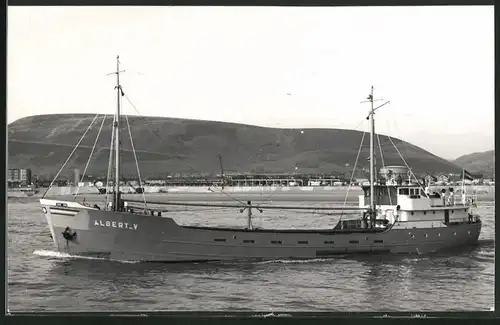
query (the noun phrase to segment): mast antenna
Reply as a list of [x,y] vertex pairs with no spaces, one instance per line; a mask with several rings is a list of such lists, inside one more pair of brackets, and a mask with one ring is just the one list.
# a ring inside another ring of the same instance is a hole
[[376,216],[375,197],[374,185],[375,181],[375,176],[374,163],[375,165],[374,156],[374,149],[375,127],[374,114],[376,110],[391,102],[388,101],[378,107],[374,107],[374,102],[384,100],[382,99],[374,99],[373,93],[375,88],[371,85],[371,91],[366,101],[362,101],[362,103],[370,102],[371,106],[367,119],[369,119],[371,127],[370,128],[370,207],[369,211],[370,215],[370,227],[373,228],[375,223]]
[[120,84],[120,73],[126,72],[124,70],[120,70],[120,66],[119,55],[117,55],[116,60],[116,71],[106,75],[111,75],[116,74],[116,85],[114,89],[118,90],[117,91],[117,99],[116,118],[113,126],[115,130],[115,171],[114,202],[113,206],[115,211],[120,211],[120,195],[119,191],[120,187],[120,138],[119,134],[121,117],[120,106],[120,95],[124,97],[124,94]]

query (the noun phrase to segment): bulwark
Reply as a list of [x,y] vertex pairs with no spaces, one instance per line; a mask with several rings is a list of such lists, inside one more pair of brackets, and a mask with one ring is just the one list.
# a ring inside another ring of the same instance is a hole
[[138,224],[133,224],[111,221],[95,220],[94,223],[95,226],[107,227],[118,228],[133,230],[137,230],[138,226]]

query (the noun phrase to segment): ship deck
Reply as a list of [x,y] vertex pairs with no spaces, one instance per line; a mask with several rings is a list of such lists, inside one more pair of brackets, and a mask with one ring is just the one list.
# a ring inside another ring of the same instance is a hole
[[221,231],[234,232],[257,233],[305,233],[332,234],[336,234],[340,233],[344,234],[357,233],[380,233],[386,231],[391,228],[355,228],[333,229],[274,229],[256,228],[252,229],[242,228],[236,228],[214,227],[192,226],[179,226],[186,229],[210,230]]

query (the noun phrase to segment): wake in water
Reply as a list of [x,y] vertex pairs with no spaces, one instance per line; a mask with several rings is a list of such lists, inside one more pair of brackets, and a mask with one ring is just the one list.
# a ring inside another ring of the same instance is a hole
[[254,264],[262,265],[263,264],[307,264],[331,262],[336,259],[345,257],[348,255],[340,255],[333,258],[326,258],[306,259],[302,260],[298,259],[287,259],[289,260],[284,259],[272,260],[256,262]]
[[125,261],[109,259],[94,257],[75,255],[64,253],[54,251],[44,250],[36,250],[32,253],[35,255],[45,257],[51,257],[51,258],[64,260],[71,259],[97,260],[105,261],[120,262],[118,263],[132,264],[141,263],[138,261]]

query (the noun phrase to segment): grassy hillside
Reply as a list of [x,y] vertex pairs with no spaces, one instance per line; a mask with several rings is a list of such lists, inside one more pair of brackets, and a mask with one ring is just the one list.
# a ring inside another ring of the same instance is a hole
[[494,175],[495,165],[495,155],[494,150],[489,150],[491,151],[479,152],[461,156],[452,162],[453,163],[471,172],[480,173],[486,176],[492,177]]
[[[217,173],[219,169],[217,153],[221,152],[226,172],[293,172],[297,165],[299,173],[344,172],[346,163],[350,163],[349,172],[354,164],[363,132],[334,129],[275,129],[230,123],[154,117],[142,117],[130,116],[129,121],[143,177],[153,177],[175,172],[192,173],[196,172]],[[8,126],[8,158],[9,168],[31,168],[36,175],[54,176],[95,116],[86,114],[56,114],[28,117],[15,121]],[[393,139],[408,163],[415,171],[438,172],[458,172],[459,167],[422,149],[397,139]],[[87,174],[102,175],[106,173],[108,163],[112,118],[108,116],[99,138]],[[98,132],[102,117],[100,117],[83,140],[61,175],[69,175],[74,167],[83,171]],[[137,175],[125,119],[123,117],[122,146],[125,151],[122,159],[124,175]],[[386,165],[403,163],[387,137],[380,136]],[[369,138],[366,134],[358,167],[368,167]]]

